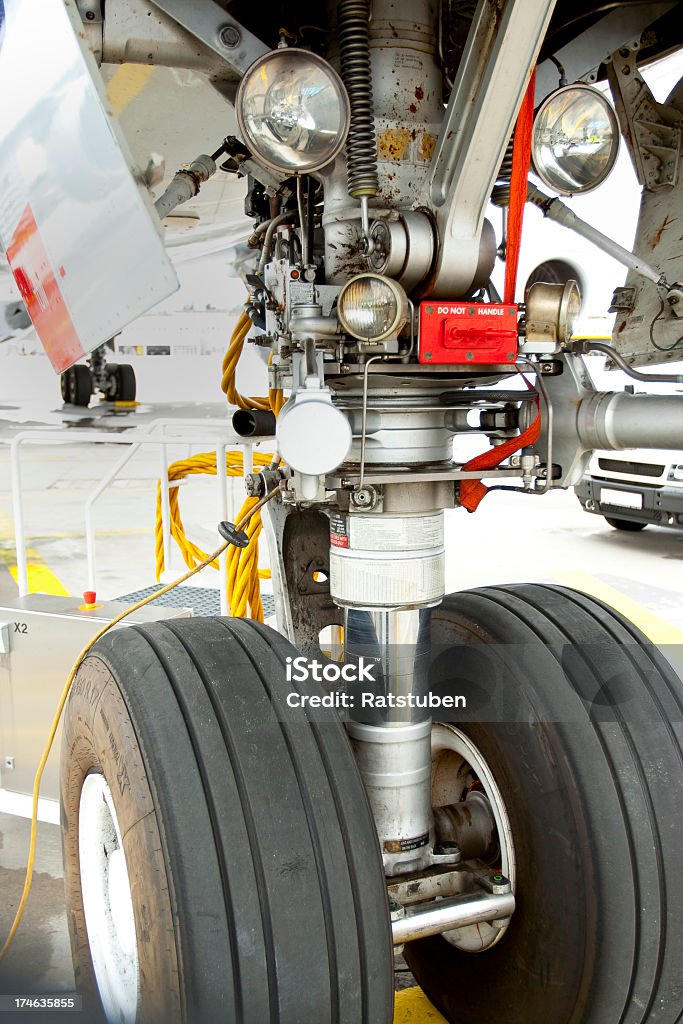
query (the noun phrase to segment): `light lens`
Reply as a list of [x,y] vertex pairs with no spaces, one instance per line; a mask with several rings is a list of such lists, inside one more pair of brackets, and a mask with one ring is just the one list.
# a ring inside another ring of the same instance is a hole
[[559,89],[544,100],[535,117],[532,142],[532,154],[535,171],[545,184],[560,194],[567,195],[583,193],[593,190],[607,178],[617,157],[619,145],[619,129],[615,113],[609,102],[598,90],[586,85],[573,85]]
[[408,306],[405,292],[396,282],[380,275],[367,273],[359,275],[348,282],[341,290],[338,302],[338,313],[341,324],[347,333],[360,340],[379,341],[398,333],[406,323]]
[[571,339],[581,308],[581,297],[579,289],[575,281],[571,280],[564,285],[535,282],[528,287],[525,295],[526,315],[526,339],[530,342],[548,342],[563,344]]
[[256,158],[269,167],[292,174],[312,171],[329,163],[344,146],[349,123],[349,101],[341,79],[323,59],[306,51],[290,48],[268,52],[249,68],[241,80],[235,103],[235,107],[242,136]]

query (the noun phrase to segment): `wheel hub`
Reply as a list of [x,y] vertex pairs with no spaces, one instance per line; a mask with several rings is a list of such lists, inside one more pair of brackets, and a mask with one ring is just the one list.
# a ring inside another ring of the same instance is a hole
[[93,967],[100,996],[107,1019],[122,1024],[134,1024],[137,1014],[139,990],[139,967],[132,896],[122,839],[111,791],[104,776],[98,773],[91,773],[85,778],[81,793],[79,812],[79,853],[84,912]]

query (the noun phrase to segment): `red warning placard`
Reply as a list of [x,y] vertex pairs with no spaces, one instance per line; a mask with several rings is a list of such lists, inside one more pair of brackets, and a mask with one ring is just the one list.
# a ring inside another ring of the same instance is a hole
[[55,370],[61,372],[73,364],[85,354],[53,270],[30,205],[26,205],[7,249],[7,258],[19,290],[37,333]]

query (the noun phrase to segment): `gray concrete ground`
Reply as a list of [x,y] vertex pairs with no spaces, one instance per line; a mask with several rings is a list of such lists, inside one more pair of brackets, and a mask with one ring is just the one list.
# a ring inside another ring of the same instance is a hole
[[[619,534],[601,520],[583,513],[572,492],[557,492],[543,498],[502,493],[491,494],[473,516],[459,510],[447,514],[448,590],[485,584],[536,579],[569,584],[596,594],[624,610],[659,642],[683,643],[683,534],[651,527],[638,534]],[[120,457],[120,449],[103,445],[43,445],[28,445],[22,463],[30,560],[43,574],[40,579],[60,582],[69,593],[81,594],[87,583],[83,533],[83,502],[107,469]],[[40,824],[34,889],[13,949],[0,971],[0,992],[71,992],[73,985],[63,903],[58,826]],[[97,507],[98,592],[110,599],[154,581],[153,527],[158,453],[141,452]],[[4,814],[0,816],[0,937],[4,938],[20,896],[28,844],[28,821]],[[0,553],[4,553],[5,567],[0,559],[0,601],[15,589],[6,569],[13,561],[12,514],[7,441],[28,424],[16,410],[0,413]],[[183,517],[191,537],[209,549],[216,539],[215,481],[196,479],[181,492]],[[181,417],[220,414],[220,407],[148,407],[126,416],[97,415],[98,425],[118,432],[166,414]],[[61,414],[57,408],[50,413],[50,427],[61,425],[66,440],[73,425],[86,426],[83,414]],[[186,455],[188,448],[178,446],[170,456]],[[217,585],[216,573],[206,583]],[[42,424],[32,416],[32,427]]]

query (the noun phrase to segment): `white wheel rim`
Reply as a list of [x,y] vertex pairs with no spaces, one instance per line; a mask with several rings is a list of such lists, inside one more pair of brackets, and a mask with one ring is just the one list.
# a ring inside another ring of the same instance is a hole
[[[432,730],[432,760],[433,768],[438,764],[440,755],[447,752],[457,755],[449,769],[440,773],[440,789],[449,785],[449,774],[454,799],[445,802],[443,792],[439,794],[432,790],[438,806],[457,802],[457,784],[464,766],[468,766],[477,777],[490,804],[500,848],[500,871],[510,881],[512,892],[516,892],[516,864],[511,825],[502,795],[489,767],[478,749],[465,734],[454,726],[443,723],[434,723]],[[502,921],[491,923],[482,923],[447,932],[443,936],[450,944],[469,952],[480,952],[493,946],[501,939],[509,924],[511,917]]]
[[92,772],[85,778],[81,793],[79,811],[79,853],[82,897],[90,951],[99,993],[107,1020],[111,1024],[134,1024],[137,1016],[139,989],[139,966],[132,895],[122,839],[111,791],[103,775]]

